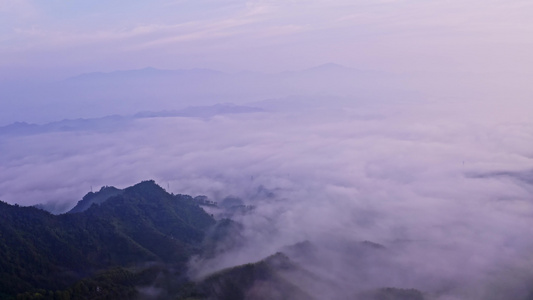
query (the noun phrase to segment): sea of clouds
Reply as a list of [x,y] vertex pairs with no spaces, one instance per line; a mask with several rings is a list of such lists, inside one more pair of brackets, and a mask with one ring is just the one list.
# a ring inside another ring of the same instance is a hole
[[[319,249],[321,261],[301,261],[306,267],[322,277],[336,280],[344,297],[361,289],[388,286],[419,289],[436,299],[524,299],[533,289],[533,123],[521,109],[497,104],[461,101],[427,101],[404,99],[389,102],[360,100],[356,97],[341,98],[316,96],[307,103],[305,97],[288,97],[250,104],[263,108],[263,112],[222,115],[205,118],[180,117],[125,119],[113,125],[71,129],[65,128],[30,134],[4,134],[0,140],[0,200],[27,206],[42,203],[59,211],[66,211],[91,190],[107,184],[122,188],[147,179],[153,179],[170,192],[206,196],[216,201],[232,195],[255,207],[251,212],[234,217],[244,225],[243,236],[246,242],[238,248],[210,259],[192,262],[193,275],[199,277],[223,268],[259,260],[289,245],[309,240]],[[388,250],[377,259],[371,257],[363,267],[357,253],[349,245],[363,241],[379,243]],[[340,296],[325,293],[324,297]]]

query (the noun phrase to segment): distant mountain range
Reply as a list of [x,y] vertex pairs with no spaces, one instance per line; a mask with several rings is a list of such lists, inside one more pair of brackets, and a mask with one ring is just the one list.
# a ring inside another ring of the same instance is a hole
[[[146,68],[134,70],[122,70],[105,73],[99,72],[82,74],[60,81],[48,83],[20,83],[0,87],[0,98],[6,101],[0,115],[0,119],[18,121],[46,118],[46,122],[71,116],[75,118],[93,118],[106,115],[132,115],[140,111],[180,110],[192,106],[206,106],[229,102],[241,105],[248,103],[297,95],[309,96],[318,95],[351,96],[358,99],[393,98],[403,97],[404,78],[393,74],[374,71],[360,70],[330,63],[303,70],[268,74],[257,72],[248,72],[228,73],[207,69],[166,70],[153,68]],[[29,118],[25,119],[17,118],[14,112]],[[62,109],[49,109],[53,107]]]
[[158,77],[159,79],[168,78],[187,80],[202,79],[200,80],[211,79],[216,79],[232,77],[241,79],[246,77],[249,78],[274,78],[279,77],[292,78],[303,77],[313,75],[331,75],[364,76],[392,76],[381,72],[354,69],[333,63],[328,63],[302,70],[268,74],[266,73],[246,71],[234,73],[227,73],[210,69],[203,69],[199,68],[170,70],[166,69],[159,69],[151,67],[129,70],[120,70],[109,72],[95,72],[82,74],[66,79],[71,82],[74,81],[78,82],[85,81],[96,81],[103,80],[108,83],[111,80],[121,80],[125,81],[152,78]]
[[[229,219],[215,220],[197,204],[205,198],[170,194],[151,180],[123,189],[106,186],[95,192],[89,192],[68,214],[54,215],[34,207],[21,207],[0,202],[0,299],[220,299],[224,300],[267,299],[319,299],[300,284],[337,289],[336,283],[307,271],[304,265],[290,257],[321,259],[312,242],[305,242],[290,246],[260,261],[230,268],[193,280],[188,275],[188,263],[194,255],[197,259],[213,259],[222,251],[230,252],[241,243],[243,226]],[[354,299],[377,300],[424,300],[423,293],[413,289],[381,288],[354,295]],[[383,251],[380,245],[368,242],[356,245],[354,255],[368,251]],[[228,200],[226,204],[236,202]]]
[[219,115],[238,114],[249,113],[266,112],[262,108],[246,106],[237,105],[230,103],[224,103],[222,104],[217,104],[210,106],[193,106],[185,108],[181,110],[162,111],[156,112],[146,111],[138,113],[133,116],[136,118],[142,118],[165,117],[186,117],[209,118]]
[[332,63],[328,63],[308,69],[270,74],[255,72],[226,73],[208,69],[166,70],[151,68],[117,71],[106,73],[101,72],[82,74],[68,79],[63,82],[66,86],[71,86],[87,91],[106,91],[107,94],[127,96],[152,95],[154,99],[172,96],[178,101],[188,98],[195,99],[196,103],[223,102],[229,101],[238,103],[262,100],[266,98],[279,97],[296,94],[310,94],[322,93],[339,95],[354,94],[370,89],[371,90],[387,89],[394,86],[399,88],[399,78],[392,74],[380,72],[354,69]]
[[23,135],[62,131],[82,131],[86,130],[107,131],[125,128],[135,119],[146,118],[179,117],[198,118],[211,118],[218,115],[223,115],[266,112],[265,110],[257,107],[245,106],[237,105],[229,103],[223,103],[210,106],[194,106],[185,108],[180,110],[160,111],[143,111],[131,116],[112,115],[99,118],[77,119],[67,119],[40,125],[23,122],[18,122],[8,125],[0,127],[0,135]]

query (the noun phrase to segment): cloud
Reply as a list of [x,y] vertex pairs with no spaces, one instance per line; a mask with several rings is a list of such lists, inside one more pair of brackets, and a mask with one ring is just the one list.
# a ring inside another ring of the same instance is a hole
[[[530,255],[533,245],[530,230],[533,216],[532,187],[527,176],[533,168],[531,140],[533,125],[528,118],[518,113],[504,120],[493,118],[494,111],[485,105],[464,112],[464,103],[440,102],[359,102],[355,99],[309,107],[303,104],[296,111],[289,98],[277,100],[293,110],[267,113],[218,116],[205,120],[190,118],[161,118],[137,119],[129,127],[103,131],[74,131],[3,137],[0,154],[0,200],[28,205],[49,201],[74,205],[92,186],[113,185],[121,188],[151,177],[174,193],[203,194],[219,201],[229,195],[240,197],[248,204],[257,207],[250,213],[234,217],[244,225],[244,246],[209,260],[196,262],[197,274],[261,259],[288,245],[307,240],[317,245],[324,261],[306,262],[306,267],[319,275],[336,278],[345,293],[356,293],[354,289],[387,286],[420,289],[443,299],[449,296],[472,299],[502,299],[496,295],[525,295],[532,280]],[[387,248],[386,255],[360,260],[352,255],[353,245],[366,240],[382,244]],[[276,196],[271,198],[260,190],[267,190]],[[494,174],[518,174],[514,176],[494,176]]]

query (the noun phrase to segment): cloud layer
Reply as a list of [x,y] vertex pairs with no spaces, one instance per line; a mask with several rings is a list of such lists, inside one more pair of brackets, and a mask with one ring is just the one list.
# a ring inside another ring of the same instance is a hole
[[[330,101],[322,104],[302,105],[303,100],[279,99],[277,107],[291,107],[285,111],[218,116],[207,119],[183,118],[159,118],[137,119],[128,126],[97,130],[54,132],[21,136],[4,136],[0,145],[0,200],[25,205],[48,202],[75,204],[92,186],[113,185],[121,188],[150,177],[174,193],[203,194],[219,201],[229,195],[240,197],[248,204],[257,206],[252,213],[237,218],[245,227],[246,244],[243,248],[197,265],[199,274],[225,267],[261,259],[287,245],[307,240],[317,242],[324,256],[332,261],[330,267],[318,264],[315,268],[327,273],[335,271],[348,291],[349,283],[360,276],[342,267],[352,255],[340,246],[367,240],[387,246],[389,254],[374,265],[376,269],[362,285],[367,288],[378,285],[421,289],[443,299],[447,296],[472,299],[500,299],[512,292],[521,297],[527,293],[533,278],[531,271],[533,239],[531,232],[533,209],[533,185],[527,176],[533,168],[533,123],[518,110],[509,110],[505,119],[489,106],[470,105],[475,110],[465,110],[465,103],[382,102]],[[275,197],[267,197],[263,190],[271,192]]]

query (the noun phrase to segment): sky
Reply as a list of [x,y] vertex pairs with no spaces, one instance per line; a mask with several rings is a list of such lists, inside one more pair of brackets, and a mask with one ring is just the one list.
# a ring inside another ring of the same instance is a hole
[[432,1],[411,0],[301,1],[225,1],[195,0],[117,1],[96,2],[76,1],[0,0],[0,78],[6,80],[35,78],[44,79],[58,79],[87,72],[142,68],[149,66],[167,69],[202,67],[230,71],[250,70],[272,72],[300,69],[331,62],[357,68],[401,72],[450,73],[463,72],[515,75],[531,75],[533,63],[533,27],[530,21],[533,17],[533,5],[528,0],[453,1],[438,0]]
[[[68,210],[88,192],[109,184],[121,189],[151,178],[171,192],[206,196],[218,201],[229,195],[239,197],[257,209],[236,219],[245,226],[245,246],[208,260],[190,263],[197,275],[263,258],[288,245],[306,240],[315,242],[332,265],[308,265],[318,275],[337,274],[340,286],[349,294],[359,276],[342,246],[367,240],[385,245],[392,253],[375,265],[377,272],[363,287],[390,286],[421,289],[434,299],[523,299],[533,291],[533,237],[531,231],[533,224],[533,85],[533,3],[519,0],[471,0],[233,1],[229,0],[79,1],[0,0],[0,200],[21,205],[45,204],[59,213]],[[211,105],[228,102],[256,108],[261,112],[196,116],[138,118],[134,114],[144,111],[167,113],[195,105],[193,110],[212,109]],[[147,67],[165,70],[204,68],[221,71],[194,70],[165,73]],[[272,191],[273,199],[258,191]]]
[[[512,106],[533,109],[530,99],[533,94],[530,78],[533,74],[533,5],[528,0],[452,1],[446,0],[424,1],[417,0],[297,1],[223,1],[197,0],[116,1],[96,2],[76,1],[0,0],[0,127],[15,122],[45,123],[60,119],[97,117],[109,114],[135,114],[134,104],[124,109],[125,100],[102,87],[73,89],[64,80],[86,73],[141,69],[149,67],[167,70],[205,68],[230,73],[249,71],[273,74],[302,70],[327,63],[334,63],[354,69],[392,74],[402,78],[402,89],[414,91],[429,99],[495,102],[513,101]],[[164,88],[160,92],[146,93],[146,98],[158,102],[157,109],[181,109],[189,105],[207,104],[187,100],[182,95],[164,94],[168,89]],[[95,91],[121,102],[105,105],[105,111],[101,110],[103,98],[91,99]],[[176,99],[174,106],[160,99],[171,96]],[[224,102],[247,102],[237,96]],[[126,101],[138,103],[138,93]],[[77,103],[86,98],[91,98],[87,103]]]

